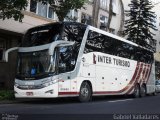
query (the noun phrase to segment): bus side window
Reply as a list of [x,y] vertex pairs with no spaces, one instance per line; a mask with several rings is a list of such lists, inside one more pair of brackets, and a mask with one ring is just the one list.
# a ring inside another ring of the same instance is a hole
[[85,46],[84,52],[85,54],[91,52],[100,52],[113,55],[114,53],[114,40],[113,42],[112,38],[109,37],[100,33],[95,32],[93,31],[89,31],[87,39]]
[[59,68],[58,66],[59,70],[59,73],[63,73],[72,71],[73,70],[74,70],[77,58],[77,54],[75,53],[74,52],[73,47],[71,46],[67,46],[63,47],[59,47],[59,53],[58,62],[59,60],[58,64]]
[[115,52],[114,47],[115,49],[114,39],[109,38],[111,37],[105,36],[105,40],[104,43],[101,43],[104,45],[104,49],[105,49],[104,53],[108,54],[115,55]]
[[151,63],[153,62],[153,54],[151,52],[147,51],[145,51],[145,57],[146,63],[150,64]]
[[145,49],[136,48],[135,54],[135,58],[134,59],[139,62],[142,62],[146,63],[146,58],[145,57],[146,51],[143,50]]

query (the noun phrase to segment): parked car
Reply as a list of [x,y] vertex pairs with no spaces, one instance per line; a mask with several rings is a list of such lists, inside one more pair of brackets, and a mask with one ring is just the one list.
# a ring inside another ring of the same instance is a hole
[[160,92],[160,80],[156,80],[155,82],[156,90],[157,93]]

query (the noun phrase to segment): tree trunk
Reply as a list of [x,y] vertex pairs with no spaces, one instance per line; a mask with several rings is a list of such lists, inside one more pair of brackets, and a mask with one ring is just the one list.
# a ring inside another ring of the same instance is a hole
[[122,34],[123,29],[125,16],[124,13],[124,7],[123,2],[124,1],[120,0],[121,12],[121,20],[120,27],[118,35],[121,36],[123,36],[123,32]]
[[63,22],[64,20],[64,18],[60,16],[58,16],[59,22]]
[[108,23],[106,29],[107,32],[109,30],[112,18],[113,10],[112,0],[110,0],[109,9],[109,14]]
[[97,27],[98,27],[97,22],[98,24],[99,15],[98,17],[99,13],[100,5],[100,0],[95,0],[93,1],[93,5],[92,18],[92,26]]

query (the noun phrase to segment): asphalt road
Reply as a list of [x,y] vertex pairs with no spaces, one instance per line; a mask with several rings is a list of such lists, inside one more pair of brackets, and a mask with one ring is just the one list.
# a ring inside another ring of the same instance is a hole
[[[156,115],[154,116],[155,118],[154,119],[160,119],[160,108],[160,94],[156,95],[158,96],[147,96],[143,98],[137,98],[135,99],[131,97],[117,96],[98,97],[94,98],[92,102],[84,103],[80,103],[74,98],[49,99],[29,100],[22,100],[17,103],[11,104],[0,104],[0,111],[2,120],[6,120],[4,119],[8,114],[10,118],[11,117],[17,117],[13,115],[20,115],[24,116],[20,118],[23,118],[30,119],[28,115],[36,115],[35,120],[38,115],[42,116],[39,118],[43,118],[45,116],[55,117],[52,115],[57,115],[61,118],[62,116],[65,120],[66,115],[72,116],[75,115],[79,116],[84,115],[86,118],[89,114],[89,119],[90,119],[92,115],[92,120],[98,116],[108,115],[109,119],[113,118],[115,119],[117,118],[121,119],[121,116],[118,115],[125,114],[125,116],[122,116],[123,120],[134,116],[128,116],[131,115],[141,115],[139,114],[147,115]],[[108,116],[103,116],[106,117]],[[152,117],[153,120],[153,116]]]

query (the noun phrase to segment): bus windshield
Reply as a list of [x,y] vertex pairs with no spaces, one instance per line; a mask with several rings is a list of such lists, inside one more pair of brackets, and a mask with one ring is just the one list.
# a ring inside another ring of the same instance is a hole
[[36,27],[28,30],[26,34],[24,35],[23,40],[21,46],[22,47],[27,47],[38,46],[48,44],[52,42],[57,41],[59,39],[60,39],[61,34],[63,29],[63,25],[62,24],[58,24],[59,23],[55,24],[51,24],[53,25],[48,24],[50,25]]
[[51,56],[48,54],[48,50],[41,50],[43,51],[31,52],[23,53],[19,53],[18,58],[17,76],[17,78],[24,79],[29,79],[31,78],[36,79],[41,78],[52,75],[54,72],[55,74],[55,67],[54,60],[55,60],[53,56]]

